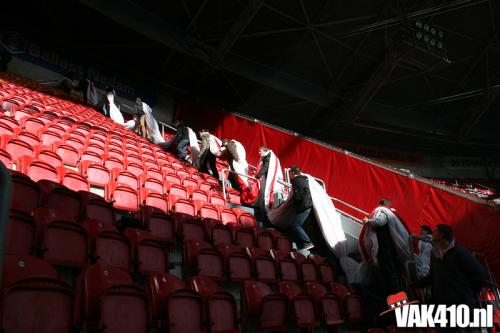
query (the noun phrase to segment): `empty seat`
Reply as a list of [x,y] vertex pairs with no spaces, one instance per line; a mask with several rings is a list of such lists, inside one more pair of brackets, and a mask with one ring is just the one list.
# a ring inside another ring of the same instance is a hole
[[139,180],[137,176],[133,173],[125,170],[115,169],[113,169],[111,173],[111,177],[114,182],[118,182],[127,185],[136,191],[139,187]]
[[79,153],[78,149],[73,147],[66,144],[60,144],[55,150],[55,152],[62,158],[63,162],[63,164],[72,167],[77,167],[79,159]]
[[60,166],[62,166],[63,162],[61,157],[57,154],[50,150],[41,148],[36,154],[36,157],[41,160],[47,163],[53,167],[56,168]]
[[58,183],[47,180],[40,180],[38,183],[41,190],[41,205],[47,208],[50,208],[62,213],[66,216],[75,221],[79,219],[82,207],[82,199],[79,194]]
[[79,311],[77,311],[77,322],[82,326],[83,330],[95,331],[93,330],[103,331],[111,333],[144,333],[149,332],[149,319],[148,308],[145,294],[142,289],[133,285],[133,283],[129,275],[119,269],[99,263],[89,267],[83,272],[79,278],[76,286],[77,294],[80,299],[79,306]]
[[141,208],[141,215],[143,220],[143,224],[148,231],[153,235],[155,239],[169,243],[173,244],[175,241],[175,227],[174,222],[170,216],[166,215],[163,211],[156,208],[152,207],[146,205]]
[[39,139],[38,136],[23,130],[19,128],[20,129],[14,129],[14,133],[13,138],[18,139],[27,143],[33,146],[41,144]]
[[168,211],[168,201],[166,197],[156,191],[147,188],[143,188],[139,190],[139,198],[141,205],[145,205],[147,206],[154,207],[161,210],[165,213],[169,212]]
[[324,286],[317,282],[309,282],[305,285],[308,296],[309,295],[312,297],[316,305],[316,309],[321,316],[324,321],[327,325],[342,325],[345,321],[343,317],[342,312],[341,304],[339,298],[335,295],[329,292]]
[[74,191],[90,191],[90,186],[86,178],[79,174],[63,167],[59,167],[58,172],[61,180],[61,184]]
[[244,212],[239,215],[238,220],[240,225],[247,227],[255,228],[256,226],[256,221],[255,216],[249,213],[245,212]]
[[33,213],[39,232],[39,242],[38,247],[41,253],[41,257],[52,264],[73,267],[83,267],[88,264],[89,246],[89,240],[87,232],[82,226],[69,218],[65,214],[48,208],[36,208]]
[[238,317],[237,312],[237,306],[234,297],[230,294],[221,290],[219,286],[212,279],[201,277],[193,277],[188,282],[189,288],[200,294],[204,301],[206,309],[206,319],[211,333],[239,333]]
[[12,169],[12,159],[9,153],[6,151],[2,149],[0,149],[0,162],[2,162],[5,166],[6,168],[11,169]]
[[69,286],[58,280],[58,274],[50,264],[34,257],[11,255],[6,254],[4,258],[2,289],[2,307],[0,325],[4,333],[29,333],[33,332],[44,333],[69,333],[73,331],[72,323],[73,307],[73,293]]
[[62,141],[62,137],[59,133],[49,130],[44,130],[40,135],[40,140],[42,144],[46,146],[50,146],[54,144],[54,143],[58,143]]
[[223,224],[232,224],[236,225],[238,222],[238,220],[236,214],[230,209],[225,209],[220,212],[220,218]]
[[275,251],[277,250],[271,250],[271,254],[277,263],[280,280],[285,281],[289,281],[298,283],[301,279],[299,263],[294,259],[290,255],[290,253]]
[[279,292],[287,296],[289,300],[291,315],[298,327],[302,329],[311,329],[320,325],[319,318],[316,312],[314,301],[311,296],[304,294],[301,289],[296,283],[286,281],[278,283],[278,288]]
[[[45,125],[45,124],[41,119],[33,117],[28,117],[30,118],[24,118],[24,120],[20,122],[23,123],[25,130],[33,134],[38,135],[39,131],[46,126]],[[60,139],[60,135],[56,137]],[[42,139],[42,143],[44,144],[43,142],[43,138],[40,139]]]
[[131,242],[127,237],[117,231],[113,225],[105,221],[91,220],[87,220],[83,224],[90,237],[91,257],[93,261],[107,264],[107,265],[121,269],[126,272],[133,272],[133,265],[132,260],[133,252]]
[[257,248],[247,247],[246,252],[249,257],[252,261],[253,270],[255,278],[260,281],[270,283],[275,283],[279,281],[279,277],[278,274],[275,260],[271,257],[269,253],[261,249]]
[[234,241],[238,246],[243,247],[255,247],[256,240],[256,236],[255,229],[250,227],[244,227],[240,225],[235,226],[231,224],[227,224],[235,227],[233,227],[234,233]]
[[47,180],[58,183],[59,181],[59,177],[56,169],[49,164],[45,162],[38,159],[28,156],[24,156],[20,160],[22,173],[23,172],[33,180],[36,181],[43,180]]
[[317,266],[319,273],[321,281],[324,285],[328,285],[333,282],[335,281],[335,276],[336,276],[334,267],[327,262],[324,258],[318,255],[313,254],[309,254],[308,258],[314,261],[314,262]]
[[271,233],[268,229],[264,229],[257,232],[257,246],[262,249],[267,250],[275,249],[274,248],[274,236],[272,232]]
[[177,230],[182,231],[182,225],[184,221],[195,218],[196,214],[194,206],[192,202],[188,200],[184,199],[177,199],[174,205],[172,202],[171,196],[169,196],[170,203],[174,206],[172,210],[173,214],[175,223]]
[[15,171],[10,171],[11,175],[13,188],[12,201],[12,206],[15,206],[19,210],[26,213],[31,214],[32,210],[38,206],[40,202],[41,195],[41,191],[37,183],[33,182],[30,178],[23,174]]
[[155,178],[152,178],[148,176],[144,175],[143,174],[141,178],[140,176],[140,182],[142,187],[155,191],[161,194],[165,193],[164,192],[164,186],[162,181]]
[[102,164],[102,153],[94,152],[96,151],[85,150],[81,150],[80,155],[80,168],[82,163],[86,161],[89,161],[103,165]]
[[242,281],[252,279],[252,262],[244,250],[237,246],[232,245],[228,244],[219,244],[215,246],[219,252],[223,256],[227,274],[230,281]]
[[[23,141],[17,139],[13,139],[8,136],[1,136],[0,147],[10,154],[11,160],[12,162],[17,164],[17,162],[23,155],[30,156],[34,156],[34,149],[30,144]],[[16,166],[17,169],[20,169],[20,166]]]
[[316,263],[311,259],[306,258],[305,256],[300,253],[296,252],[292,252],[291,257],[296,260],[300,267],[302,279],[303,283],[310,282],[315,282],[320,280],[318,274]]
[[197,292],[192,290],[188,290],[184,282],[177,277],[166,273],[161,274],[155,273],[150,276],[148,282],[147,287],[148,297],[151,303],[152,316],[154,326],[164,329],[168,329],[169,333],[183,333],[187,332],[194,333],[198,333],[206,332],[203,300]]
[[115,182],[110,182],[107,186],[107,200],[113,202],[113,206],[117,209],[129,211],[138,211],[138,197],[137,190],[130,187],[126,184]]
[[224,266],[223,259],[219,252],[213,249],[211,245],[202,241],[188,241],[184,243],[183,254],[184,271],[190,275],[196,275],[209,277],[218,280],[224,280]]
[[111,203],[107,202],[101,197],[89,192],[79,192],[82,202],[82,220],[92,220],[103,221],[112,226],[115,222],[115,214]]
[[136,229],[126,228],[125,234],[131,241],[134,251],[134,260],[136,264],[138,273],[143,274],[148,274],[158,272],[168,272],[168,252],[165,246],[155,239],[154,236],[147,232]]
[[124,166],[123,161],[115,157],[107,155],[103,155],[104,165],[108,170],[112,170],[116,168],[122,170],[124,169]]
[[362,300],[360,296],[353,293],[349,286],[336,282],[331,282],[329,286],[330,291],[339,298],[345,314],[345,317],[349,323],[360,323],[365,321],[365,313],[363,304]]
[[14,204],[14,207],[10,209],[9,222],[7,225],[7,232],[5,249],[5,253],[23,255],[29,255],[33,252],[33,248],[35,244],[36,236],[36,225],[31,215],[20,210],[16,209]]
[[286,295],[273,293],[271,289],[267,284],[257,281],[244,281],[240,290],[241,296],[241,308],[244,331],[246,332],[247,328],[251,321],[256,321],[260,330],[271,331],[271,330],[280,331],[285,331],[287,326],[288,308],[288,299]]
[[111,177],[111,173],[106,167],[99,163],[89,160],[85,160],[80,163],[80,171],[82,175],[86,177],[90,185],[104,188],[106,184],[110,181]]

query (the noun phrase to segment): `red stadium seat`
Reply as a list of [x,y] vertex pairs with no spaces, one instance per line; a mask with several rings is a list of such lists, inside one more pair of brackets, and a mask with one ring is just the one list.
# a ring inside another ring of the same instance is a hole
[[18,139],[27,143],[31,145],[31,146],[40,145],[40,141],[38,137],[38,136],[23,130],[19,128],[15,128],[17,129],[14,129],[14,133],[13,138]]
[[171,199],[173,195],[171,193],[169,196],[170,203],[174,202],[172,211],[176,227],[176,230],[183,231],[183,225],[184,221],[195,219],[196,217],[195,207],[191,201],[184,199],[178,199],[175,201]]
[[337,282],[333,282],[329,284],[330,291],[339,299],[344,309],[345,315],[348,322],[353,323],[359,323],[365,321],[364,307],[361,299],[359,295],[353,294],[351,289],[346,285]]
[[40,160],[28,156],[24,156],[20,160],[21,166],[21,170],[34,181],[45,180],[49,180],[58,183],[59,181],[59,177],[56,169],[49,164]]
[[142,187],[152,190],[161,194],[165,193],[164,192],[164,185],[162,181],[155,178],[152,178],[148,176],[144,175],[143,174],[140,178],[140,182]]
[[62,167],[58,167],[58,172],[61,180],[61,184],[74,191],[90,191],[90,186],[86,178],[79,174],[73,171],[71,171],[61,166]]
[[245,213],[240,214],[238,220],[240,225],[247,227],[255,228],[256,226],[256,221],[255,216],[249,213],[243,212]]
[[215,251],[208,243],[201,241],[188,241],[184,243],[183,258],[184,269],[187,274],[203,276],[218,280],[224,280],[224,266],[223,259],[219,252]]
[[89,234],[91,250],[91,256],[94,260],[120,269],[128,273],[133,272],[133,267],[132,258],[133,254],[131,242],[127,237],[117,231],[113,225],[107,222],[100,220],[87,220],[83,224]]
[[291,240],[285,235],[276,230],[272,229],[268,231],[271,231],[274,235],[276,248],[278,251],[285,252],[291,252],[293,249],[293,245]]
[[302,329],[312,329],[320,325],[319,318],[316,312],[314,300],[309,296],[304,294],[299,286],[295,283],[286,281],[287,282],[280,282],[278,285],[279,292],[287,296],[289,300],[291,314],[298,327]]
[[218,285],[212,280],[208,278],[198,277],[193,277],[188,282],[189,287],[201,295],[204,301],[206,309],[206,317],[209,324],[209,331],[212,333],[239,333],[237,309],[236,303],[232,295],[226,292],[221,291]]
[[143,205],[153,207],[161,210],[162,212],[167,213],[168,211],[168,202],[167,198],[163,195],[157,192],[150,189],[144,188],[143,188],[139,190],[139,198],[141,205]]
[[113,202],[113,206],[117,209],[128,211],[138,211],[138,196],[137,189],[132,188],[126,184],[115,182],[109,182],[107,185],[107,200]]
[[12,206],[21,211],[25,213],[31,214],[32,210],[38,206],[40,202],[41,194],[40,188],[37,183],[33,182],[30,178],[21,173],[14,171],[10,171],[11,175],[13,188],[12,201]]
[[49,131],[54,132],[60,135],[61,137],[65,135],[66,133],[66,129],[58,124],[51,124],[47,126],[46,125],[46,130]]
[[199,333],[206,332],[203,301],[201,297],[197,292],[187,289],[183,281],[175,276],[166,273],[160,274],[157,273],[150,276],[147,287],[148,294],[151,304],[152,314],[154,326],[159,328],[166,329],[171,333],[182,333],[186,332]]
[[65,165],[76,168],[78,164],[79,158],[80,158],[78,149],[71,146],[64,144],[60,144],[55,150],[56,153],[62,158],[64,165]]
[[270,254],[263,250],[258,248],[247,247],[246,252],[249,257],[252,261],[253,270],[255,278],[259,281],[270,283],[275,283],[279,281],[279,278],[276,265],[274,258],[270,256]]
[[90,186],[96,186],[102,188],[109,182],[111,178],[111,174],[109,170],[101,164],[93,161],[85,160],[80,163],[80,171],[83,176],[85,176]]
[[103,158],[104,162],[104,166],[109,170],[118,169],[123,170],[124,168],[124,166],[123,161],[115,157],[107,155],[104,155]]
[[15,139],[10,138],[9,136],[3,135],[0,139],[0,147],[10,154],[11,160],[14,163],[16,163],[16,168],[21,170],[21,166],[17,166],[17,162],[23,155],[30,156],[34,156],[34,151],[33,147],[29,144],[23,141]]
[[[188,194],[185,188],[179,185],[173,185],[169,188],[168,193],[168,195],[170,204],[170,208],[174,207],[177,200],[182,199],[188,199]],[[195,214],[190,214],[193,215]]]
[[41,148],[44,146],[40,146],[41,149],[36,153],[36,157],[41,160],[47,163],[53,167],[56,168],[62,166],[63,164],[62,158],[57,154],[50,150]]
[[160,169],[153,167],[147,167],[146,169],[146,173],[149,179],[150,178],[154,178],[158,180],[159,181],[163,181],[163,174]]
[[142,165],[137,163],[133,163],[131,162],[125,161],[126,170],[137,176],[138,176],[144,173],[144,169]]
[[14,133],[14,132],[13,128],[9,126],[9,125],[2,122],[0,122],[0,135],[13,135]]
[[125,231],[125,235],[130,239],[134,250],[134,260],[136,264],[138,273],[145,274],[168,272],[169,263],[168,262],[168,252],[165,246],[155,239],[154,236],[147,232],[136,229],[128,228]]
[[345,323],[342,313],[341,303],[338,297],[333,294],[328,292],[324,286],[317,282],[309,282],[304,286],[306,286],[307,294],[311,296],[314,300],[318,312],[322,317],[322,318],[327,325],[340,325]]
[[129,275],[118,269],[100,263],[89,267],[82,273],[78,280],[76,288],[79,299],[79,311],[77,311],[77,322],[82,326],[83,330],[93,331],[98,330],[113,333],[129,332],[140,333],[144,333],[149,332],[149,317],[146,297],[142,289],[133,285],[133,283]]
[[102,157],[102,153],[100,153],[93,151],[82,149],[80,152],[80,166],[82,162],[88,161],[100,164],[102,165],[103,163]]
[[33,332],[45,333],[62,332],[68,333],[72,331],[73,302],[73,294],[71,288],[63,282],[59,281],[57,273],[51,265],[39,259],[27,256],[5,255],[2,286],[2,306],[0,326],[4,332],[28,333]]
[[321,281],[324,285],[328,285],[333,282],[335,281],[335,276],[336,276],[334,267],[327,262],[324,258],[318,255],[313,254],[309,254],[308,258],[314,261],[318,268],[319,273]]
[[36,221],[39,232],[39,247],[41,251],[41,257],[52,264],[73,267],[83,267],[88,264],[89,250],[89,238],[87,232],[81,225],[77,223],[62,212],[47,208],[38,208],[33,212],[34,220]]
[[5,166],[6,168],[11,169],[12,169],[12,159],[9,153],[6,151],[2,149],[0,149],[0,162],[2,162]]
[[115,214],[111,203],[106,202],[103,198],[94,194],[87,192],[79,192],[82,202],[83,209],[82,210],[82,216],[83,220],[91,220],[102,221],[108,225],[114,225],[115,221]]
[[51,146],[55,143],[58,143],[62,141],[62,135],[56,132],[48,130],[43,130],[40,135],[40,140],[43,145],[47,146]]
[[30,118],[24,118],[24,120],[20,122],[24,125],[25,130],[33,134],[38,135],[39,131],[43,128],[45,127],[45,123],[41,120],[43,119],[32,117],[28,117]]
[[226,270],[228,277],[229,281],[243,281],[247,280],[252,279],[252,262],[244,250],[240,247],[228,244],[219,244],[215,247],[223,257]]
[[264,283],[256,281],[244,281],[240,291],[241,295],[241,308],[244,332],[246,332],[250,321],[257,321],[260,331],[286,331],[288,316],[288,299],[286,295],[273,293],[270,287]]
[[237,216],[236,215],[232,210],[228,209],[225,209],[220,212],[220,217],[223,224],[232,224],[236,225],[238,222]]
[[143,220],[143,224],[148,231],[152,234],[155,239],[172,244],[176,243],[175,242],[175,227],[174,222],[171,217],[164,212],[153,207],[147,206],[143,206],[141,209],[141,215]]
[[7,225],[7,232],[5,249],[5,253],[21,255],[28,255],[32,254],[36,238],[36,225],[31,215],[30,215],[25,212],[18,210],[15,207],[10,210],[9,221]]
[[268,229],[264,229],[257,232],[257,246],[262,249],[267,250],[275,249],[274,248],[274,235]]
[[181,181],[179,177],[177,175],[168,173],[164,175],[165,191],[170,191],[170,188],[175,185],[180,187],[181,183]]
[[320,280],[316,264],[313,260],[307,258],[303,255],[297,252],[291,252],[291,256],[300,266],[302,280],[304,283],[309,282],[316,282]]
[[118,182],[127,185],[133,189],[136,190],[140,188],[139,184],[139,180],[137,176],[133,173],[125,170],[115,169],[114,168],[111,172],[111,178],[114,182]]
[[271,250],[271,255],[275,260],[277,264],[281,282],[282,281],[289,281],[297,283],[301,281],[300,269],[299,265],[294,259],[290,257],[290,253],[279,252],[275,250]]
[[41,201],[41,206],[53,209],[61,213],[75,221],[79,219],[83,205],[81,196],[75,192],[58,183],[47,180],[40,180],[38,183],[42,192]]
[[[245,227],[238,225],[237,225],[233,227],[234,233],[234,243],[241,247],[255,247],[256,239],[256,233],[254,228]],[[231,226],[233,226],[232,223]]]

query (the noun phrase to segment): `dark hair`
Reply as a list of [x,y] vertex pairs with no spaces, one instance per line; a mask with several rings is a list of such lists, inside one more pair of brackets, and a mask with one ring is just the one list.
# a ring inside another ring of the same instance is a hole
[[259,146],[259,152],[260,150],[264,151],[268,151],[269,149],[269,148],[265,146],[261,146],[260,148]]
[[386,206],[390,204],[392,202],[389,199],[383,198],[379,200],[379,205],[381,205]]
[[423,225],[419,227],[421,228],[419,229],[421,229],[429,234],[433,233],[432,232],[431,226],[430,228],[428,225]]
[[300,173],[301,171],[300,167],[296,165],[292,166],[291,165],[290,170],[291,172],[296,175]]
[[438,224],[436,228],[438,232],[442,234],[445,240],[446,239],[448,241],[452,241],[453,239],[453,229],[449,225],[443,224]]
[[209,132],[208,129],[201,129],[199,132],[203,133],[204,132]]

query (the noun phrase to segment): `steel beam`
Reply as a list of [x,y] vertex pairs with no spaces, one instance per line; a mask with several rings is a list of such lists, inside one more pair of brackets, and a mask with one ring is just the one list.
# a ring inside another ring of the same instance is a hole
[[[91,8],[114,21],[135,31],[176,51],[190,56],[211,65],[214,48],[184,33],[182,29],[177,28],[162,18],[129,1],[115,0],[79,0],[79,2]],[[326,89],[318,85],[259,63],[238,55],[228,53],[220,64],[220,68],[224,69],[250,80],[272,88],[283,93],[327,107],[331,106],[332,98]]]

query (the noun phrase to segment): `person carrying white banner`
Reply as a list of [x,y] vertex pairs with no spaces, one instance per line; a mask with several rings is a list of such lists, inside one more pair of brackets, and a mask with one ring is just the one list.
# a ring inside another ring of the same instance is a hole
[[[348,256],[347,240],[341,224],[340,215],[336,210],[331,199],[321,185],[310,175],[301,173],[299,167],[293,166],[290,171],[296,175],[300,175],[307,178],[312,204],[312,210],[318,226],[327,248],[338,258],[350,284],[354,280],[357,274],[359,264],[354,260]],[[297,211],[294,206],[296,191],[292,192],[284,203],[277,208],[269,211],[268,215],[270,222],[281,230],[286,231],[290,229],[297,213]],[[313,238],[312,242],[317,242]]]
[[[194,165],[198,165],[199,161],[199,156],[200,150],[196,135],[192,129],[188,127],[180,120],[176,120],[173,124],[177,131],[174,137],[172,137],[168,142],[161,142],[157,144],[164,150],[168,150],[172,144],[176,144],[176,151],[179,158],[183,161],[185,161]],[[189,145],[192,154],[188,154],[187,149]]]
[[205,173],[209,173],[209,168],[214,178],[219,178],[218,171],[216,165],[216,157],[221,155],[222,151],[222,141],[218,138],[210,133],[207,129],[203,129],[199,132],[202,143],[202,147],[200,152],[200,156],[199,171]]
[[124,126],[125,128],[133,130],[134,129],[136,124],[135,120],[132,120],[125,122],[124,118],[121,112],[117,106],[115,102],[115,94],[114,90],[108,90],[106,96],[108,103],[105,104],[104,107],[110,108],[106,110],[108,113],[110,118],[117,123]]
[[138,97],[136,100],[136,104],[138,111],[142,111],[145,117],[146,137],[150,140],[155,144],[166,142],[160,131],[158,123],[154,117],[152,112],[153,112],[151,108],[148,104],[144,102]]

